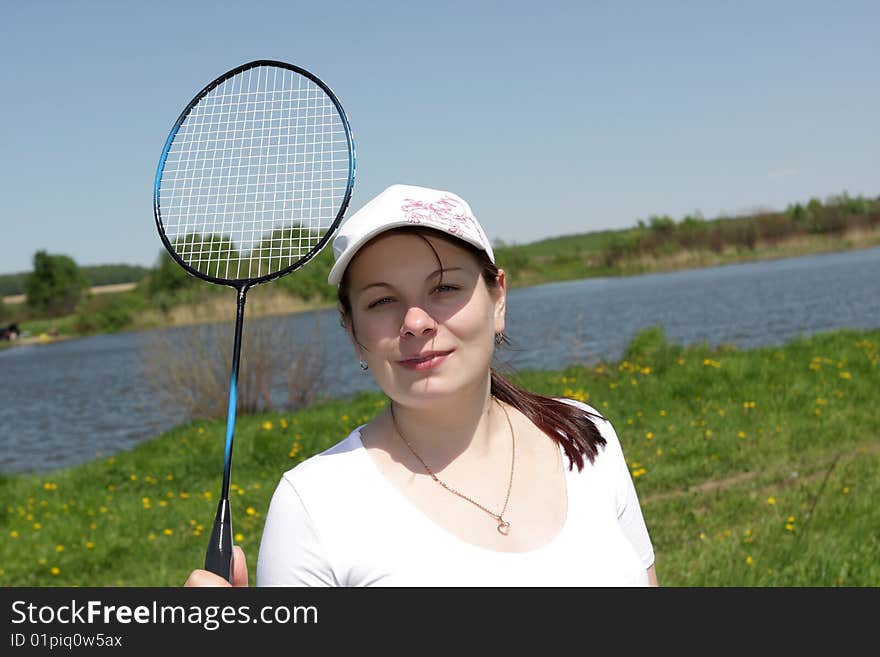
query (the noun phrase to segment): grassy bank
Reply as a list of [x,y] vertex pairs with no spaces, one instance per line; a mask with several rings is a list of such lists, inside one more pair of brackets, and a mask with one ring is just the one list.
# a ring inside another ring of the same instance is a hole
[[[655,545],[660,583],[671,586],[880,586],[880,477],[880,414],[876,413],[880,380],[880,331],[839,331],[797,340],[781,347],[744,351],[670,345],[656,328],[637,335],[622,362],[572,367],[555,372],[523,372],[516,376],[524,385],[548,394],[571,396],[588,402],[613,421],[623,444]],[[19,475],[0,478],[0,586],[52,586],[179,585],[202,561],[219,490],[225,423],[219,420],[181,426],[133,450],[46,475]],[[248,554],[252,581],[267,503],[282,471],[333,443],[385,405],[379,394],[361,394],[352,399],[323,403],[298,412],[240,417],[237,422],[232,501],[237,541]]]

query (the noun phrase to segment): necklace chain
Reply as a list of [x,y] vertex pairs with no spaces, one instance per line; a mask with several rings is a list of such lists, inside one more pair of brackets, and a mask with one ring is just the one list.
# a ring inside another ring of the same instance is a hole
[[497,514],[478,502],[450,486],[439,478],[418,454],[400,430],[394,412],[392,403],[390,407],[392,422],[397,433],[413,455],[417,458],[431,478],[438,484],[448,491],[478,507],[495,519],[498,523],[497,530],[504,535],[508,535],[510,530],[510,523],[503,518],[504,513],[506,512],[511,492],[515,466],[516,446],[515,435],[508,412],[496,398],[496,402],[505,415],[511,436],[512,444],[512,450],[510,472],[508,486],[502,510]]

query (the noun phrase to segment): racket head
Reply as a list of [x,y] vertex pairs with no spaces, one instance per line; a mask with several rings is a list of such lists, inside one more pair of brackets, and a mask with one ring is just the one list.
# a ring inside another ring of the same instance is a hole
[[275,60],[255,60],[231,69],[204,87],[185,107],[171,129],[159,159],[153,191],[154,218],[163,244],[173,259],[189,273],[207,281],[241,288],[271,280],[301,267],[324,248],[341,222],[350,200],[355,178],[355,150],[348,119],[336,95],[319,77],[301,67]]

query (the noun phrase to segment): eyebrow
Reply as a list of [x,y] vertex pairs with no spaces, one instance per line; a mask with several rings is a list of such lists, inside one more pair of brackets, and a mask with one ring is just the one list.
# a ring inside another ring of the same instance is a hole
[[[440,275],[450,272],[464,270],[464,267],[452,267],[446,268],[433,270],[424,280],[427,281]],[[392,287],[389,283],[383,282],[374,282],[366,285],[357,290],[357,293],[362,293],[373,287]]]

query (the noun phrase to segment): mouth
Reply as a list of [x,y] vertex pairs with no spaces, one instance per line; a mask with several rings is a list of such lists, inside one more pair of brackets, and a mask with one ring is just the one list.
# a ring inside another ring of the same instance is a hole
[[399,360],[398,364],[407,369],[415,371],[422,371],[434,368],[443,363],[453,350],[446,351],[435,351],[427,352],[408,358]]

